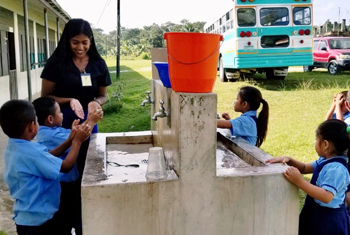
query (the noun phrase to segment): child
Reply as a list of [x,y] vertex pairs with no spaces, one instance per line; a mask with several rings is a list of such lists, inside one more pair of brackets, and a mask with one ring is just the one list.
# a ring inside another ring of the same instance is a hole
[[[312,234],[323,235],[350,235],[350,222],[344,201],[347,188],[350,182],[350,178],[347,168],[347,160],[346,152],[350,146],[349,138],[350,128],[342,121],[336,119],[332,119],[324,122],[316,129],[316,136],[315,149],[320,158],[312,163],[303,163],[289,157],[280,157],[267,160],[270,163],[287,163],[290,167],[283,174],[285,178],[307,193],[305,203],[299,218],[299,235],[308,235]],[[302,178],[301,174],[313,173],[312,180],[308,182]]]
[[[34,107],[30,102],[22,100],[12,100],[5,103],[0,110],[0,124],[4,132],[9,138],[7,147],[5,153],[5,167],[4,178],[9,188],[11,197],[15,200],[13,208],[17,232],[20,235],[32,235],[57,234],[57,224],[54,216],[59,206],[61,191],[59,181],[59,172],[69,172],[75,164],[81,144],[90,135],[92,127],[87,124],[77,126],[67,140],[61,145],[49,152],[44,145],[30,141],[36,136],[39,127],[36,119],[36,115]],[[71,146],[71,148],[65,160],[55,157],[64,154],[62,153]]]
[[[243,113],[240,117],[230,120],[230,117],[228,113],[223,113],[222,116],[225,120],[217,120],[217,127],[230,129],[232,136],[241,137],[243,138],[252,144],[260,147],[266,136],[267,130],[269,112],[269,108],[268,104],[262,97],[261,92],[257,89],[253,87],[249,86],[245,86],[240,89],[237,95],[237,97],[234,103],[234,111]],[[257,119],[257,110],[260,106],[260,103],[264,105]]]
[[[59,104],[51,97],[41,97],[33,101],[39,124],[39,130],[37,136],[36,135],[37,142],[42,144],[50,150],[54,149],[68,139],[71,132],[71,129],[62,128],[63,115],[61,112]],[[75,164],[73,168],[69,173],[60,173],[61,189],[61,199],[59,209],[57,213],[57,219],[61,225],[59,229],[61,235],[70,234],[72,229],[80,219],[74,218],[80,214],[76,211],[81,209],[77,204],[80,203],[77,187],[75,183],[79,176],[77,165]],[[102,109],[95,109],[93,112],[89,113],[87,119],[84,123],[88,123],[92,128],[100,118],[101,119],[103,115]],[[69,150],[59,157],[64,160],[68,154]],[[77,125],[79,120],[75,120],[73,123],[73,129]]]
[[350,118],[349,105],[346,101],[347,95],[347,91],[344,91],[338,94],[335,93],[333,97],[333,101],[331,106],[328,111],[326,115],[326,120],[331,119],[335,119],[342,120],[349,125],[350,125]]

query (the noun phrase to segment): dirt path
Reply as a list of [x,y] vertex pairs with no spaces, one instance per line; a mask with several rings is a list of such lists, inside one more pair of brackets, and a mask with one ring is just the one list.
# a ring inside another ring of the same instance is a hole
[[13,216],[12,211],[13,200],[10,197],[8,189],[3,179],[4,167],[4,153],[7,142],[7,137],[2,131],[0,127],[0,231],[4,232],[8,235],[13,235],[17,234],[16,231],[14,222],[12,219]]

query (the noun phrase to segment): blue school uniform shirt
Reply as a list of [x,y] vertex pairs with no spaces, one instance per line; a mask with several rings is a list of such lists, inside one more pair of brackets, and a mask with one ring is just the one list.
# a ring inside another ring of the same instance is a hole
[[[344,203],[345,195],[348,186],[350,182],[350,177],[348,171],[341,163],[337,162],[331,162],[333,163],[326,164],[321,171],[317,180],[316,185],[332,193],[334,197],[332,201],[328,203],[324,203],[316,199],[315,200],[316,203],[324,207],[337,208]],[[319,157],[319,159],[311,163],[313,168],[315,169],[316,165],[326,161],[331,160],[323,157]],[[348,161],[346,156],[336,156],[336,158],[340,158],[344,159]]]
[[46,222],[51,219],[59,207],[61,190],[59,179],[59,174],[62,163],[62,160],[52,155],[48,152],[46,147],[38,143],[32,142],[26,140],[20,139],[9,138],[5,153],[5,167],[4,178],[9,188],[11,197],[15,200],[13,208],[14,214],[13,218],[16,224],[28,226],[38,226]]
[[[350,124],[350,112],[346,112],[348,113],[343,114],[343,118],[345,123],[349,126]],[[332,116],[332,119],[336,119],[336,112],[334,112]]]
[[232,127],[230,128],[231,134],[232,136],[241,137],[246,140],[250,143],[254,145],[256,145],[257,139],[257,128],[256,121],[252,118],[255,117],[256,119],[257,114],[257,110],[251,110],[244,113],[239,117],[235,119],[231,119],[230,121]]
[[[60,127],[55,127],[41,126],[40,124],[38,133],[36,137],[38,143],[40,143],[47,147],[49,151],[50,151],[60,145],[66,140],[67,140],[72,130]],[[77,180],[79,176],[78,168],[76,162],[70,172],[66,173],[60,173],[60,180],[64,182],[73,182]],[[65,159],[70,150],[70,148],[69,148],[60,157],[63,161]]]

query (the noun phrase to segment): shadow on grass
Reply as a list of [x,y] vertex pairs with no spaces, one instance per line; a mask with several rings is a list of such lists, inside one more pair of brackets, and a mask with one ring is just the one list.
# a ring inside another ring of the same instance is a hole
[[253,79],[245,79],[244,81],[260,87],[267,90],[280,91],[305,90],[317,90],[321,89],[344,88],[350,88],[350,72],[343,72],[339,75],[330,75],[326,72],[314,71],[312,72],[305,73],[303,72],[290,72],[287,77],[283,80],[268,80],[265,78],[265,74],[258,74],[254,75]]

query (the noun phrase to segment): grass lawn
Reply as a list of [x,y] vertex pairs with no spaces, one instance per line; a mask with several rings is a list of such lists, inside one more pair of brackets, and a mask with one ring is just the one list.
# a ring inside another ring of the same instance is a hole
[[[217,78],[213,92],[217,93],[218,97],[218,113],[229,112],[232,119],[241,115],[241,113],[234,113],[232,104],[240,87],[250,85],[259,89],[262,93],[264,99],[268,102],[270,109],[270,113],[267,137],[261,148],[266,152],[274,156],[290,156],[304,162],[309,162],[318,158],[314,149],[315,135],[315,131],[318,125],[323,121],[327,111],[332,101],[333,94],[350,89],[350,72],[344,72],[340,75],[336,76],[332,76],[324,71],[314,71],[309,73],[297,72],[290,73],[284,81],[276,81],[266,80],[264,75],[256,75],[254,80],[223,83]],[[117,80],[115,73],[111,73],[113,84],[108,89],[109,96],[112,97],[113,92],[121,87],[120,103],[123,105],[118,113],[105,114],[103,122],[99,126],[100,132],[112,132],[135,131],[150,130],[150,106],[141,107],[140,104],[146,98],[145,91],[150,90],[151,64],[150,60],[121,60],[121,78]],[[115,71],[115,59],[107,61],[110,71]]]

